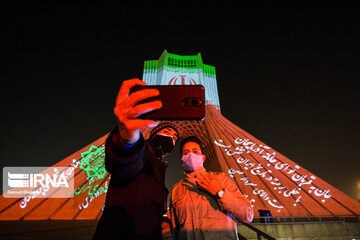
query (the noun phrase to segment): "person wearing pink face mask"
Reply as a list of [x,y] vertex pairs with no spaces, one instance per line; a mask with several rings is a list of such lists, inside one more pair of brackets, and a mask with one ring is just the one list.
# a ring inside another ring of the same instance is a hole
[[196,137],[191,136],[183,140],[180,147],[181,155],[181,162],[185,170],[185,178],[176,184],[171,191],[170,206],[168,213],[173,225],[173,229],[172,237],[175,239],[238,239],[236,221],[251,222],[254,214],[249,200],[242,195],[236,185],[224,173],[210,172],[206,171],[203,164],[206,159],[202,142]]

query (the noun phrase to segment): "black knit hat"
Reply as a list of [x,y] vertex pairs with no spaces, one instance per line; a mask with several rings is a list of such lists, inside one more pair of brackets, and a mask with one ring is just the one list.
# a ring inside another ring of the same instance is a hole
[[198,144],[199,144],[201,151],[204,156],[205,152],[205,149],[203,144],[201,140],[194,136],[190,136],[186,138],[181,142],[180,149],[180,156],[182,156],[182,152],[183,146],[186,144],[184,143],[190,142],[194,142]]
[[165,128],[169,127],[175,130],[178,136],[179,136],[178,130],[176,125],[169,122],[164,122],[160,124],[153,128],[150,133],[150,139],[152,139],[156,134],[156,133]]

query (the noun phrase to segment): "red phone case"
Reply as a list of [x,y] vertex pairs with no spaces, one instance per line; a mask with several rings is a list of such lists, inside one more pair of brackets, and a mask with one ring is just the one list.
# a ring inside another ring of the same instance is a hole
[[149,85],[145,86],[136,86],[132,88],[132,92],[137,91],[144,89],[158,89],[160,93],[157,97],[150,98],[142,101],[137,104],[137,105],[142,103],[149,102],[156,100],[160,100],[163,104],[162,108],[139,116],[140,119],[165,120],[202,120],[205,116],[205,91],[204,86],[200,85],[175,85],[170,86],[164,85]]

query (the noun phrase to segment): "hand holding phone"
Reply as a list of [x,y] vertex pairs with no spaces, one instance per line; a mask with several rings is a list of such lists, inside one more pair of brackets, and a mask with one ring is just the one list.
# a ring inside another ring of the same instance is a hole
[[114,108],[114,113],[117,118],[119,128],[120,136],[126,144],[130,144],[134,143],[139,139],[140,135],[140,129],[150,127],[154,127],[159,123],[155,121],[147,119],[138,119],[139,116],[145,113],[161,108],[163,104],[159,100],[147,102],[148,103],[138,104],[138,103],[146,99],[158,96],[159,95],[159,91],[155,89],[148,89],[135,92],[130,95],[130,89],[138,85],[145,86],[147,83],[139,79],[131,79],[123,82],[116,99],[116,104]]

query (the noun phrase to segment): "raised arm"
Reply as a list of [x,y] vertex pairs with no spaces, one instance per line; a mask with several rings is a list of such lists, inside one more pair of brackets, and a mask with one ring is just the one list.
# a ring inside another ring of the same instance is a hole
[[114,109],[114,113],[117,119],[118,127],[111,132],[106,141],[105,152],[105,169],[112,174],[112,177],[119,178],[131,178],[140,172],[144,165],[145,142],[143,137],[140,132],[140,129],[157,126],[158,122],[151,120],[146,120],[138,119],[136,118],[142,114],[162,107],[162,103],[159,101],[154,101],[147,103],[136,105],[139,102],[145,99],[153,97],[159,94],[158,90],[152,89],[138,91],[131,94],[130,93],[131,88],[137,85],[145,85],[147,84],[139,79],[133,79],[124,81],[119,91]]

